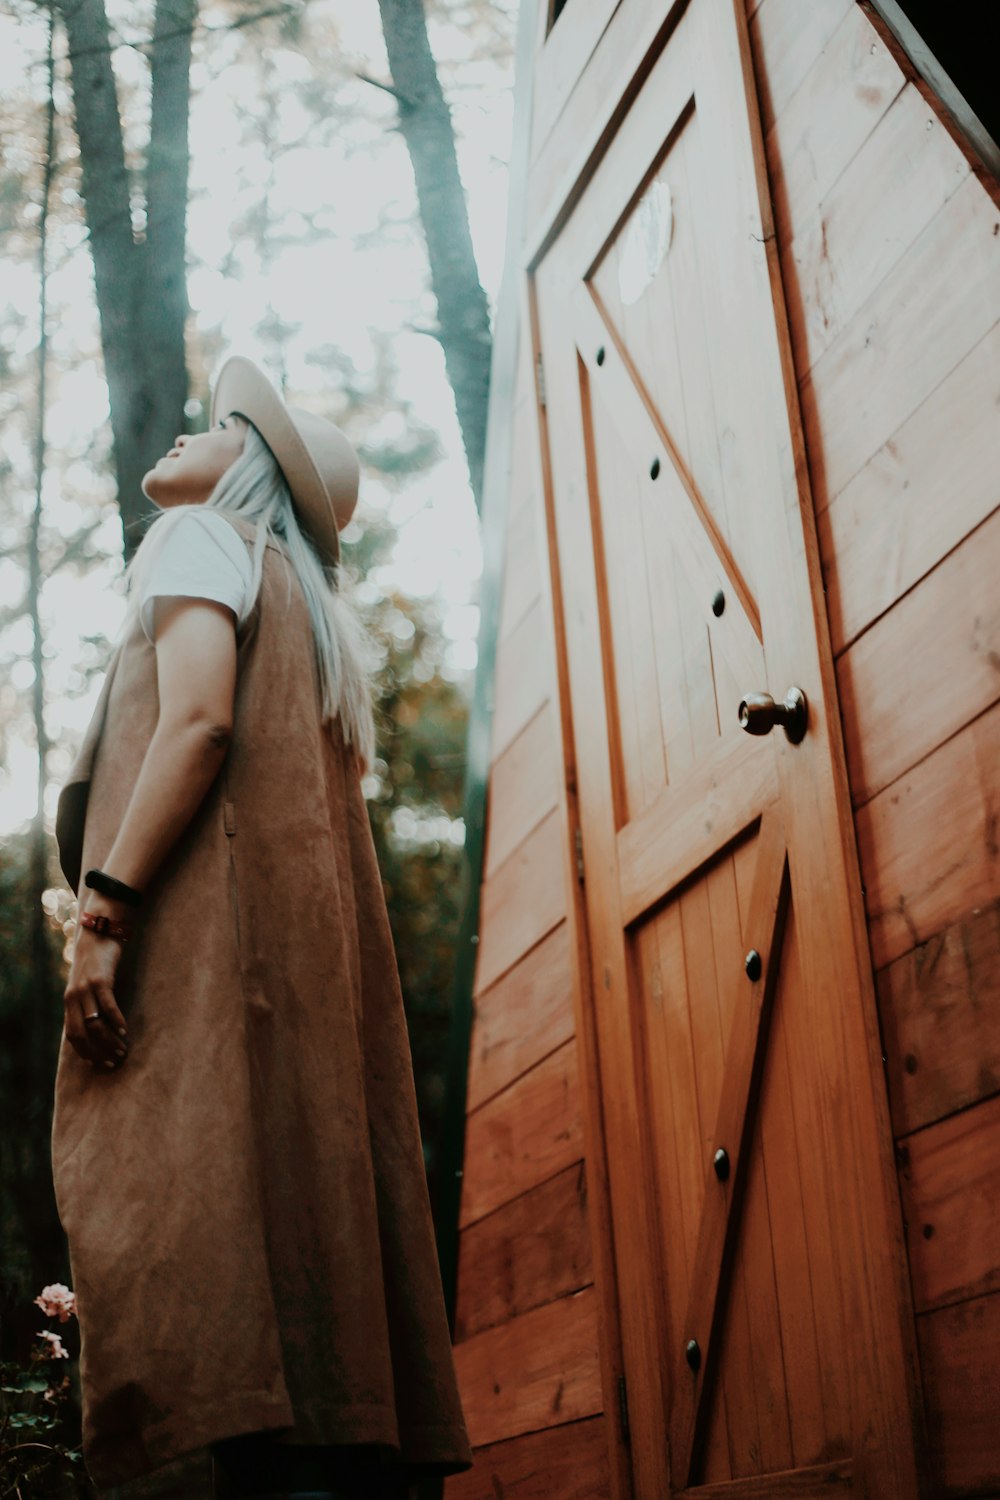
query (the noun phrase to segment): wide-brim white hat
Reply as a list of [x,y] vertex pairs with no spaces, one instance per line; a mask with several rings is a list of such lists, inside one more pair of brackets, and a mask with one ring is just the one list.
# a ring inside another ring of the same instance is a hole
[[235,412],[252,423],[270,448],[286,480],[303,526],[327,565],[338,563],[340,555],[339,532],[349,523],[357,502],[360,470],[357,455],[344,433],[332,422],[300,408],[287,405],[262,370],[245,356],[234,356],[226,361],[215,383],[211,409],[211,424]]

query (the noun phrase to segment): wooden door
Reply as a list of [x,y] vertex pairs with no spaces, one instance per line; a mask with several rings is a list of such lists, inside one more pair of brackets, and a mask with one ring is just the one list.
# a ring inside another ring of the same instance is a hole
[[[657,1496],[709,1484],[738,1495],[857,1493],[885,1499],[918,1495],[915,1392],[908,1288],[879,1043],[821,585],[742,0],[690,0],[642,81],[621,78],[623,97],[635,96],[531,270],[546,404],[542,419],[566,649],[635,1494]],[[805,693],[809,723],[798,744],[778,725],[765,737],[743,732],[737,711],[746,694],[768,692],[780,703],[793,685]]]

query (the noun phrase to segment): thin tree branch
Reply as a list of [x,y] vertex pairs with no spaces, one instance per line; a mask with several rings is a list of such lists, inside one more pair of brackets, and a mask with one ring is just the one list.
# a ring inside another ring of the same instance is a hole
[[356,71],[353,76],[380,90],[390,94],[401,104],[413,108],[416,102],[392,85],[380,81],[361,71]]
[[196,20],[192,23],[157,31],[148,39],[140,40],[121,37],[120,33],[114,32],[119,40],[70,48],[58,60],[62,62],[72,62],[80,58],[105,52],[112,54],[120,50],[133,50],[143,53],[152,51],[161,43],[197,33],[209,34],[239,31],[264,20],[302,11],[311,0],[293,0],[289,3],[264,8],[221,25],[212,25]]

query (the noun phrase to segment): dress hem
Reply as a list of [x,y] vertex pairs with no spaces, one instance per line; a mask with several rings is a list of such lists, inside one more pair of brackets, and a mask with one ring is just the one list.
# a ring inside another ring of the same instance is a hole
[[[201,1410],[197,1423],[186,1422],[182,1433],[172,1418],[148,1428],[140,1435],[102,1441],[100,1454],[92,1458],[84,1451],[84,1461],[90,1477],[100,1490],[129,1482],[214,1442],[249,1432],[278,1430],[294,1426],[294,1415],[287,1399],[260,1392],[243,1393]],[[393,1409],[383,1404],[369,1403],[342,1407],[330,1420],[323,1440],[333,1444],[378,1444],[393,1450],[416,1479],[420,1473],[445,1475],[463,1472],[472,1466],[467,1449],[449,1424],[430,1424],[417,1428],[401,1443],[397,1418]],[[434,1442],[439,1433],[442,1441]]]

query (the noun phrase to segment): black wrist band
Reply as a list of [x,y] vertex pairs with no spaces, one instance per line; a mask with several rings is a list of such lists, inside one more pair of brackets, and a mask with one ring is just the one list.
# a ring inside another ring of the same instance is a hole
[[125,883],[96,868],[86,871],[84,879],[86,886],[132,906],[139,906],[142,901],[142,893]]

